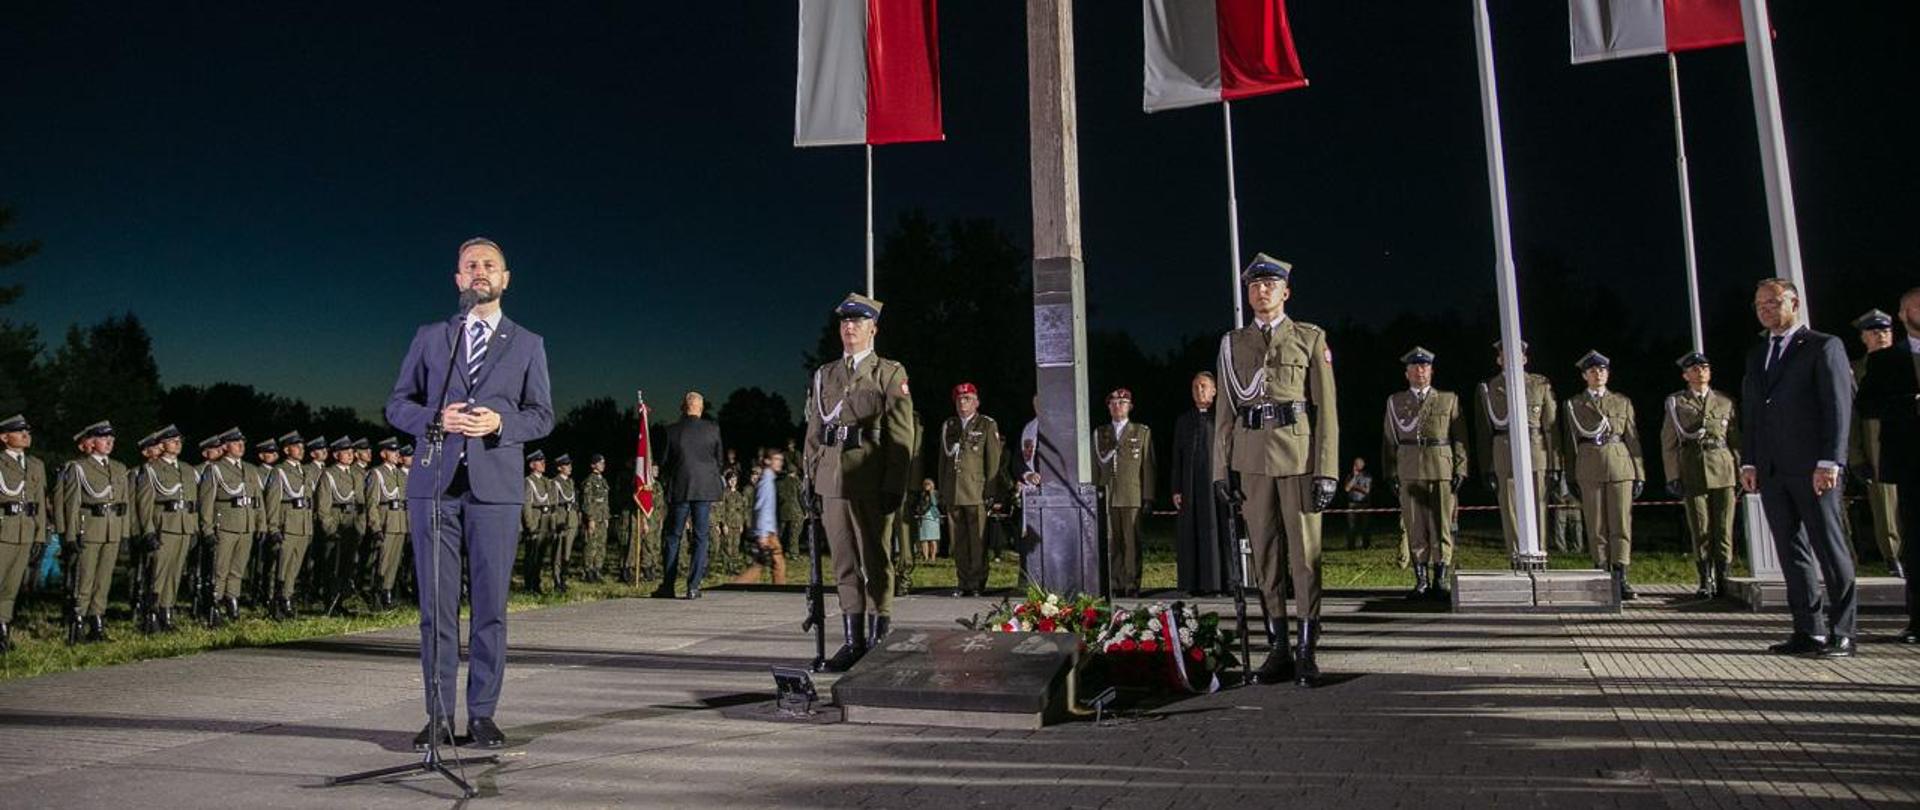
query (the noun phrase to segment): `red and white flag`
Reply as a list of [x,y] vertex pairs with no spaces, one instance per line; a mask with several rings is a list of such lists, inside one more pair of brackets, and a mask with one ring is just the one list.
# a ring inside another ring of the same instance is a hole
[[1295,51],[1283,0],[1143,0],[1145,51],[1143,108],[1150,112],[1201,105],[1300,88],[1308,84]]
[[874,144],[943,140],[940,103],[936,0],[799,0],[799,37],[795,124],[795,146]]
[[1645,55],[1679,52],[1742,43],[1744,39],[1740,0],[1570,0],[1571,61],[1576,64]]
[[636,393],[637,404],[636,409],[638,425],[634,471],[634,502],[644,515],[650,516],[655,507],[655,492],[652,486],[655,479],[650,440],[650,411],[642,396]]

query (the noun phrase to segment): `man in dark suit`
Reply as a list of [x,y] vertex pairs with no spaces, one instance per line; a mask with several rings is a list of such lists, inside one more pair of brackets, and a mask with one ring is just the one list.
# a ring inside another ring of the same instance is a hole
[[[1743,431],[1741,488],[1759,493],[1784,574],[1795,631],[1788,640],[1769,647],[1773,653],[1847,659],[1855,654],[1857,600],[1851,551],[1843,531],[1840,478],[1845,463],[1853,396],[1851,370],[1839,338],[1809,329],[1801,316],[1798,291],[1789,280],[1767,278],[1756,287],[1754,309],[1767,339],[1749,353],[1741,400]],[[1825,582],[1825,605],[1819,583]]]
[[1192,378],[1190,388],[1195,407],[1180,416],[1174,425],[1172,502],[1178,513],[1176,525],[1176,557],[1178,590],[1193,596],[1209,595],[1227,590],[1226,574],[1223,569],[1220,526],[1217,521],[1211,487],[1213,428],[1212,409],[1216,395],[1215,381],[1211,372],[1201,371]]
[[661,537],[663,563],[662,581],[652,596],[672,599],[679,568],[679,545],[690,518],[693,526],[688,549],[687,598],[698,599],[708,560],[710,518],[713,504],[721,499],[725,487],[721,474],[723,463],[723,443],[718,424],[704,418],[704,397],[696,392],[688,392],[683,401],[683,418],[665,430],[662,442],[657,446],[658,468],[664,477],[669,508]]
[[[474,744],[492,749],[504,746],[506,739],[492,719],[502,686],[505,657],[507,596],[519,533],[524,444],[547,436],[554,423],[547,361],[542,338],[503,316],[500,300],[511,279],[502,250],[490,240],[476,237],[461,244],[454,281],[474,306],[465,316],[423,325],[415,335],[384,410],[388,422],[426,448],[407,483],[408,517],[421,605],[422,662],[430,719],[438,700],[440,728],[431,720],[414,741],[422,748],[435,733],[443,745],[452,744],[453,686],[457,676],[462,549],[470,563],[471,621],[467,692],[468,730]],[[445,445],[436,447],[434,440],[443,430]]]
[[1906,575],[1906,598],[1910,623],[1898,639],[1904,644],[1920,644],[1920,561],[1920,451],[1920,381],[1920,286],[1902,294],[1898,316],[1905,333],[1890,346],[1868,355],[1857,403],[1864,418],[1880,420],[1878,468],[1867,473],[1882,483],[1898,485],[1915,495],[1898,499],[1902,562]]

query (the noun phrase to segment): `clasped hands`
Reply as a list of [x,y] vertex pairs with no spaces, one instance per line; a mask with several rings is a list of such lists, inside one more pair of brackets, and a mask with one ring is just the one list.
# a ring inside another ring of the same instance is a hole
[[483,406],[460,404],[447,406],[441,413],[441,426],[446,432],[477,438],[497,433],[501,427],[501,416],[496,412]]

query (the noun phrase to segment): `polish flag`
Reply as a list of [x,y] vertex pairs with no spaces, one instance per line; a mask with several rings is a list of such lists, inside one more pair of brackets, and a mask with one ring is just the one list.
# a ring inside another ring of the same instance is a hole
[[943,140],[940,103],[936,0],[799,0],[799,38],[795,122],[795,146],[874,144]]
[[1308,84],[1294,48],[1283,0],[1143,0],[1145,52],[1143,110],[1153,112],[1234,100],[1303,87]]
[[656,493],[652,486],[655,480],[650,439],[650,409],[646,404],[643,397],[637,394],[637,405],[638,429],[635,454],[634,499],[636,505],[644,515],[650,516],[654,510]]
[[1741,43],[1744,39],[1740,0],[1569,0],[1571,59],[1576,64],[1645,55],[1680,52]]

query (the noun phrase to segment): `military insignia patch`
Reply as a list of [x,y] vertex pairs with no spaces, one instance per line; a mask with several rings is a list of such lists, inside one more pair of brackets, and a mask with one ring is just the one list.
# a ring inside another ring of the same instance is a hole
[[899,390],[902,397],[911,397],[907,380],[903,378],[900,383]]
[[1330,365],[1333,363],[1333,357],[1330,346],[1325,346],[1323,349],[1323,358],[1324,362]]

